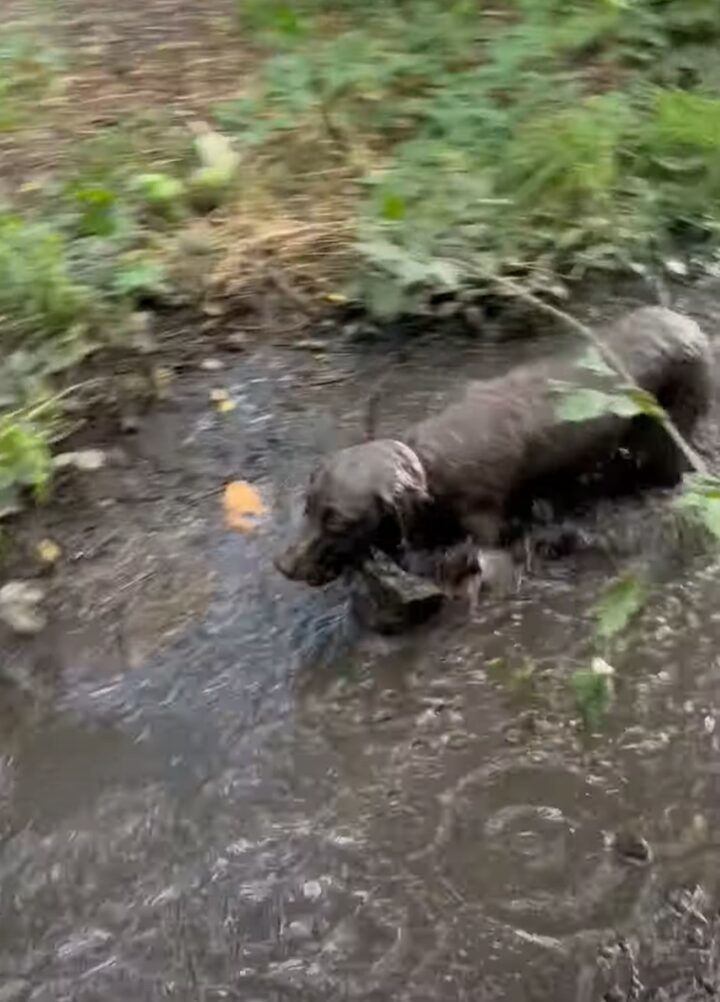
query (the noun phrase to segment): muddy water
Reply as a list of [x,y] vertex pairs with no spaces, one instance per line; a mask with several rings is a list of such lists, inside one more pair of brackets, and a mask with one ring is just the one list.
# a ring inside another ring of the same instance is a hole
[[[471,622],[461,610],[422,632],[392,640],[364,636],[351,624],[342,588],[315,593],[279,579],[269,560],[297,513],[303,481],[318,454],[355,438],[364,397],[384,372],[381,426],[388,431],[436,406],[444,393],[473,373],[488,374],[546,347],[541,343],[484,347],[425,338],[408,352],[398,345],[320,353],[259,352],[229,359],[225,372],[184,382],[125,450],[130,458],[32,530],[60,537],[65,553],[49,635],[31,646],[7,646],[8,693],[40,677],[45,697],[17,696],[0,744],[0,999],[67,1002],[238,999],[255,1002],[314,1000],[572,1000],[711,997],[715,984],[714,918],[720,874],[720,566],[707,556],[673,574],[613,657],[619,698],[607,725],[593,738],[578,733],[566,680],[588,658],[588,609],[611,565],[580,559],[535,570],[513,600],[486,604]],[[234,476],[258,484],[273,514],[254,538],[223,532],[217,488]],[[652,845],[653,863],[634,867],[608,849],[608,834],[627,828]],[[238,407],[220,419],[208,405],[208,388],[226,386]],[[630,505],[606,514],[619,525],[655,519],[654,509]]]

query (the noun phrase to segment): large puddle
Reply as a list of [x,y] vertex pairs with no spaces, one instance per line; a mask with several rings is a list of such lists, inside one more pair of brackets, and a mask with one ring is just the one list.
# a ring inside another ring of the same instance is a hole
[[[391,640],[358,635],[349,622],[342,590],[316,593],[281,580],[269,562],[296,513],[306,476],[317,455],[357,437],[366,393],[384,376],[380,425],[391,430],[424,413],[469,375],[490,373],[546,347],[542,343],[487,346],[430,338],[411,346],[327,354],[257,352],[180,394],[146,423],[118,493],[137,486],[140,469],[149,495],[138,503],[83,501],[96,515],[64,544],[78,550],[48,645],[10,651],[11,673],[43,670],[51,695],[40,710],[21,704],[0,745],[0,1001],[144,1002],[158,999],[261,1002],[340,1000],[575,1000],[696,998],[714,991],[713,915],[720,876],[720,564],[703,557],[663,584],[614,657],[619,698],[601,733],[589,739],[576,728],[567,677],[588,658],[589,608],[613,566],[601,561],[560,563],[527,580],[513,599],[484,605],[473,622],[460,613],[418,633]],[[254,538],[224,532],[216,488],[234,477],[258,484],[274,516]],[[653,848],[652,864],[632,867],[608,848],[608,835],[624,828],[641,834]],[[212,382],[228,388],[238,407],[220,418],[207,403]],[[124,562],[162,550],[168,559],[122,576]],[[172,625],[162,641],[151,642],[158,616]]]

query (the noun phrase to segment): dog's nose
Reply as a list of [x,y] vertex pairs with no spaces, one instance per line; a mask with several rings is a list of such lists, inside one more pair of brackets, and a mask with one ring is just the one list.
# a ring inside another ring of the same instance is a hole
[[286,577],[291,580],[296,579],[297,571],[297,562],[294,557],[292,550],[287,550],[282,553],[276,555],[273,560],[274,565],[277,570]]

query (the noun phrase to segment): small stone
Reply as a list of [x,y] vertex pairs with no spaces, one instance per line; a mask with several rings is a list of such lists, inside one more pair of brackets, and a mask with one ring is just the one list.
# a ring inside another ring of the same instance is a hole
[[224,341],[224,345],[227,350],[237,352],[245,351],[247,347],[247,336],[241,332],[237,331],[228,334]]
[[618,989],[620,988],[614,987],[605,992],[603,996],[603,1002],[624,1002],[626,995]]
[[292,343],[292,347],[301,350],[320,352],[326,351],[327,347],[327,343],[321,340],[307,338],[309,339],[300,339]]
[[61,547],[53,540],[49,538],[45,538],[40,541],[35,548],[35,554],[37,559],[43,567],[44,570],[50,570],[55,566],[62,555]]
[[322,896],[322,887],[319,881],[315,880],[309,880],[304,883],[303,888],[303,894],[306,899],[312,900],[316,900]]
[[200,368],[209,372],[217,372],[224,369],[224,364],[219,358],[206,358],[201,361]]
[[12,631],[19,635],[26,636],[32,636],[41,632],[46,625],[47,619],[44,611],[40,608],[45,596],[44,589],[35,583],[22,581],[9,581],[0,590],[0,621],[4,622]]
[[120,429],[122,433],[130,435],[131,434],[135,434],[139,432],[141,424],[140,419],[135,415],[124,415],[120,420]]
[[453,731],[444,736],[443,741],[446,747],[452,750],[460,750],[466,748],[469,743],[469,735],[461,731]]
[[226,310],[226,305],[222,302],[218,300],[213,300],[211,301],[206,301],[202,306],[203,313],[207,316],[212,317],[220,317]]
[[101,469],[106,463],[107,458],[106,454],[102,449],[87,449],[68,452],[57,454],[53,459],[53,465],[55,469],[63,469],[74,468],[83,472],[92,472]]
[[290,939],[297,942],[306,941],[312,939],[314,934],[313,923],[309,920],[295,920],[289,923],[285,931],[286,938]]
[[669,258],[664,261],[666,272],[675,277],[681,278],[688,276],[688,268],[685,262],[676,258]]
[[152,315],[146,311],[137,311],[132,313],[128,321],[128,340],[134,350],[143,355],[149,355],[157,352],[158,346],[152,332]]
[[651,863],[653,856],[651,847],[646,839],[630,831],[615,833],[611,843],[615,853],[625,861],[637,865],[645,865]]

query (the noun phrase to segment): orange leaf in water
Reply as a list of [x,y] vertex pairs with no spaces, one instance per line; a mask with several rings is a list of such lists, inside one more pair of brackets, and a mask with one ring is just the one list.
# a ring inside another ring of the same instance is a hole
[[227,484],[225,488],[223,502],[226,526],[235,531],[246,533],[252,532],[256,528],[258,521],[266,512],[266,508],[258,492],[249,483],[242,481],[234,481]]

